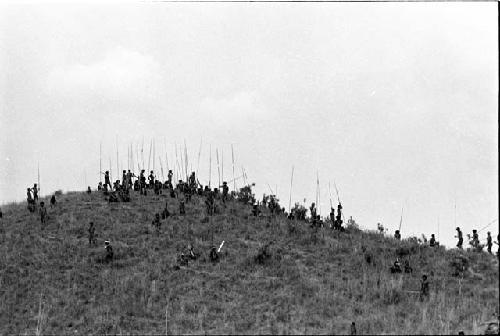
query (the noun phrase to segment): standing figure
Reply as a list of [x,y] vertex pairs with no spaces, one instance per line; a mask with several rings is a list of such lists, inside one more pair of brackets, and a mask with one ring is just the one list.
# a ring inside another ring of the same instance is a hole
[[153,189],[155,180],[154,173],[151,169],[150,174],[148,178],[149,182],[149,188],[152,189]]
[[109,186],[109,188],[112,189],[112,184],[111,186],[110,180],[109,171],[106,171],[105,174],[105,183],[104,185],[107,189],[108,184]]
[[421,282],[420,295],[420,301],[422,301],[427,298],[429,297],[429,283],[427,280],[427,276],[423,274]]
[[44,205],[44,201],[40,202],[40,207],[39,212],[42,225],[42,229],[43,228],[45,223],[46,223],[47,219],[47,210],[45,206]]
[[90,221],[88,230],[89,236],[88,234],[89,245],[90,247],[93,243],[94,245],[96,244],[95,235],[95,227],[93,222],[91,222]]
[[32,188],[33,192],[33,197],[35,202],[39,201],[38,200],[38,192],[39,190],[36,183],[35,182],[33,189]]
[[456,246],[458,247],[456,248],[462,249],[463,243],[463,236],[462,232],[459,227],[456,228],[457,234],[458,235],[454,237],[458,238],[458,241]]
[[394,236],[395,239],[400,240],[401,240],[401,235],[399,230],[396,230]]
[[487,249],[488,253],[492,254],[491,247],[492,249],[492,241],[491,232],[488,231],[487,234]]
[[56,204],[56,200],[55,195],[56,194],[52,195],[50,201],[51,207],[54,207]]
[[479,244],[479,240],[477,230],[475,229],[473,229],[472,241],[472,245],[474,248],[478,248]]

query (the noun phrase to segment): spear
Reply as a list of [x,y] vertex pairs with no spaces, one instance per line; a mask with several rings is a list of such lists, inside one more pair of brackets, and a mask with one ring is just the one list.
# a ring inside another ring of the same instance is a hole
[[401,229],[402,222],[403,216],[403,208],[402,206],[400,221],[399,228],[399,232]]
[[38,166],[37,171],[38,169],[37,183],[38,191],[40,192],[40,196],[41,196],[40,187],[40,174],[39,163],[38,161]]
[[494,219],[494,220],[488,223],[488,224],[478,231],[478,233],[485,229],[498,220],[499,219]]
[[100,179],[100,183],[102,183],[102,177],[101,172],[102,174],[102,142],[100,142],[100,160],[99,164],[100,164],[99,170],[100,174],[99,175]]
[[329,186],[329,190],[330,204],[331,208],[333,208],[332,200],[331,191],[331,185],[330,180],[328,186]]
[[223,148],[221,150],[221,171],[222,181],[224,181],[224,163]]
[[116,146],[117,160],[116,165],[117,163],[117,174],[118,178],[120,176],[119,173],[120,175],[119,165],[119,161],[118,146],[118,139],[116,135]]
[[142,143],[141,152],[142,164],[142,168],[143,170],[145,166],[144,161],[144,154],[143,156],[144,152],[143,154],[144,146],[144,137],[143,135]]
[[209,167],[209,189],[211,186],[211,164],[212,160],[211,149],[211,144],[210,147],[210,152]]
[[148,160],[148,168],[147,172],[149,173],[150,169],[150,164],[152,149],[152,141],[151,139],[150,146],[150,150]]
[[294,166],[292,166],[291,181],[290,190],[289,205],[289,211],[291,211],[291,197],[293,182]]
[[197,168],[196,172],[198,176],[199,174],[199,166],[201,154],[202,146],[202,139],[201,137],[199,151],[198,157]]
[[109,170],[110,174],[109,173],[110,177],[110,181],[113,181],[112,176],[112,170],[111,166],[112,168],[111,158],[109,158],[109,168],[110,166]]
[[[219,185],[218,183],[219,187],[221,185],[221,181],[220,179],[221,177],[220,172],[219,159],[218,150],[216,147],[216,157],[217,161],[218,173],[218,177]],[[233,176],[234,178],[234,175]]]
[[319,173],[317,170],[317,181],[316,198],[316,205],[318,208],[318,213],[319,211]]
[[184,138],[184,144],[185,160],[185,168],[186,176],[186,180],[187,182],[189,178],[188,165],[188,155],[186,141]]
[[[233,180],[235,175],[234,168],[234,153],[233,144],[231,144],[232,158],[232,164],[233,176]],[[233,184],[233,190],[236,191],[236,181],[234,181]]]
[[153,137],[153,171],[155,171],[155,141]]
[[169,170],[168,158],[168,154],[166,141],[166,137],[164,137],[165,152],[166,164],[166,169]]
[[164,174],[162,162],[161,158],[159,155],[159,160],[161,168],[162,179],[165,180],[164,178]]
[[220,253],[221,250],[223,246],[225,241],[222,241],[222,242],[219,247],[217,252]]

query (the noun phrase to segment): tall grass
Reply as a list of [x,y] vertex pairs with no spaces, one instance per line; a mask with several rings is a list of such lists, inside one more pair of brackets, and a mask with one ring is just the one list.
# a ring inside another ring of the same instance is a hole
[[[132,194],[132,203],[109,204],[98,194],[71,193],[59,196],[58,206],[49,210],[49,222],[43,231],[37,216],[29,213],[22,203],[4,206],[3,231],[0,248],[0,334],[103,334],[107,333],[124,334],[346,334],[354,320],[359,334],[450,334],[463,330],[468,333],[480,332],[480,323],[498,312],[498,259],[484,253],[429,248],[405,241],[396,241],[379,234],[352,229],[347,232],[333,232],[327,229],[312,230],[303,222],[289,222],[284,218],[264,212],[264,217],[251,217],[251,208],[232,201],[226,209],[205,221],[203,199],[196,197],[186,205],[187,216],[174,215],[162,223],[161,235],[156,235],[151,223],[154,214],[162,209],[167,199],[171,211],[178,213],[178,200],[163,196]],[[177,255],[191,243],[202,256],[185,268],[174,270]],[[390,274],[389,268],[397,256],[410,260],[413,274]],[[104,254],[103,241],[110,239],[117,257],[110,265],[98,262]],[[223,239],[225,243],[219,264],[208,263],[208,251],[212,244],[219,245]],[[422,273],[429,276],[431,291],[429,299],[421,302],[418,293]],[[458,257],[466,258],[471,268],[454,277],[453,261]],[[86,230],[90,221],[95,222],[98,246],[88,246]],[[258,265],[254,259],[260,248],[269,242],[271,258]]]

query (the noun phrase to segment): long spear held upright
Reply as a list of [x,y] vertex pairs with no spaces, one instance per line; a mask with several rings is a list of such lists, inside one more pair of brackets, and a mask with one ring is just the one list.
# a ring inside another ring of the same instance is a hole
[[118,139],[116,135],[116,146],[117,160],[116,165],[117,163],[117,177],[121,176],[120,175],[119,164],[119,160],[118,145]]
[[289,211],[291,211],[291,197],[293,182],[294,166],[292,166],[291,181],[290,191],[289,204]]
[[[233,144],[231,144],[232,158],[232,164],[233,176],[233,180],[235,176],[234,163],[234,151]],[[236,193],[236,180],[234,180],[233,185],[233,189]]]
[[209,167],[209,188],[211,188],[211,165],[212,159],[211,148],[211,144],[210,147],[210,152]]
[[100,142],[100,156],[99,167],[99,171],[100,183],[102,183],[102,142]]
[[148,160],[148,168],[147,172],[149,173],[150,169],[150,163],[152,151],[152,141],[151,139],[150,146],[150,150]]
[[161,168],[162,180],[166,180],[164,178],[164,174],[162,162],[161,158],[159,155],[159,160]]
[[113,181],[112,176],[112,167],[111,169],[112,165],[111,158],[109,158],[109,167],[110,167],[109,169],[110,181]]
[[189,179],[188,164],[188,155],[186,141],[184,138],[184,144],[185,160],[185,165],[186,177],[186,181],[190,180]]
[[316,198],[316,205],[318,208],[319,211],[319,173],[317,170],[317,181]]
[[166,141],[166,137],[164,137],[165,152],[166,164],[166,169],[169,170],[168,158],[168,154]]
[[202,139],[201,137],[199,151],[198,156],[198,160],[197,165],[196,174],[199,175],[199,167],[201,154],[202,146]]
[[153,137],[153,171],[155,171],[155,141]]
[[38,169],[37,183],[38,191],[40,192],[40,196],[41,196],[40,187],[40,176],[39,161],[38,164],[37,171]]
[[401,230],[403,215],[403,207],[402,207],[400,220],[399,227],[399,232]]
[[331,191],[331,185],[330,180],[328,186],[329,186],[329,190],[330,204],[331,208],[333,208],[332,200]]
[[143,151],[144,149],[144,137],[143,135],[142,143],[141,152],[142,164],[142,168],[143,170],[145,166],[144,159]]
[[217,162],[218,174],[219,188],[221,185],[221,179],[220,168],[219,161],[218,148],[216,148],[216,158]]

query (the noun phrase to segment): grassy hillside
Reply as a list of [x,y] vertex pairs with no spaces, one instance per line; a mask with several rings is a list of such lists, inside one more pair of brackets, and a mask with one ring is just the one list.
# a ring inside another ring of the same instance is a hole
[[[305,222],[290,222],[284,217],[273,217],[265,211],[261,218],[251,217],[251,207],[233,201],[206,222],[203,198],[195,196],[186,206],[186,216],[174,215],[162,222],[162,231],[158,236],[151,224],[154,214],[161,211],[168,200],[170,212],[179,213],[177,200],[166,196],[132,194],[131,203],[108,203],[100,193],[69,193],[59,197],[57,206],[49,211],[49,221],[43,231],[38,216],[28,212],[25,204],[10,204],[2,208],[0,243],[0,334],[27,333],[101,334],[108,333],[175,334],[347,334],[352,321],[356,322],[358,334],[456,334],[459,330],[478,334],[481,322],[494,319],[498,313],[499,291],[497,258],[487,254],[428,247],[405,241],[399,242],[381,235],[353,229],[342,233],[320,228],[316,233]],[[202,256],[185,268],[174,270],[177,255],[190,243]],[[390,274],[389,269],[397,255],[410,260],[413,274]],[[421,303],[416,292],[423,273],[430,275],[430,299]],[[218,245],[225,240],[220,262],[214,265],[207,260],[211,243]],[[103,241],[111,240],[116,258],[111,264],[97,262],[104,254]],[[260,248],[270,242],[271,258],[261,265],[253,260]],[[90,220],[96,224],[97,246],[88,247],[87,230]],[[469,268],[457,275],[454,263],[461,255]]]

